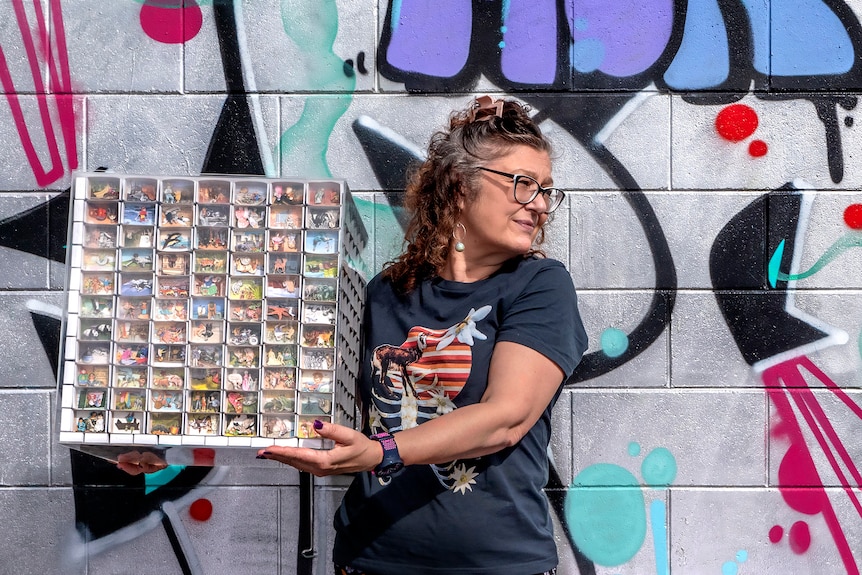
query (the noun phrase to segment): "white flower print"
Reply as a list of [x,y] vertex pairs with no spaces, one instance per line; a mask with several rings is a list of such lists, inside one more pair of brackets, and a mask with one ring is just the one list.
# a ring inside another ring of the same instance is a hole
[[455,468],[449,478],[455,482],[451,488],[453,492],[460,492],[464,495],[467,490],[473,491],[471,485],[476,483],[475,479],[479,474],[475,471],[475,467],[466,468],[465,464],[458,464]]
[[452,411],[456,408],[455,404],[451,401],[442,389],[438,389],[436,390],[429,390],[429,394],[431,397],[429,401],[432,407],[436,406],[436,415],[443,415]]
[[401,429],[407,429],[412,428],[417,426],[418,412],[418,405],[415,397],[406,394],[402,399],[400,414],[401,422]]
[[436,347],[437,351],[443,350],[452,343],[456,339],[461,343],[472,346],[475,339],[484,340],[488,338],[478,330],[476,326],[476,322],[481,320],[488,315],[492,308],[489,304],[476,310],[472,308],[464,320],[448,329]]

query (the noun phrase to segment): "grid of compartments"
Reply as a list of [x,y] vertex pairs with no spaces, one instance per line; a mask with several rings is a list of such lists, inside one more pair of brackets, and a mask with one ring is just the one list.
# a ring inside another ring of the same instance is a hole
[[354,423],[354,405],[334,406],[335,401],[353,402],[351,384],[357,371],[358,318],[362,290],[358,274],[348,271],[345,260],[359,253],[364,232],[344,182],[230,177],[175,178],[86,174],[75,177],[70,242],[68,304],[62,369],[61,442],[74,443],[246,445],[235,438],[297,439],[314,438],[313,419]]

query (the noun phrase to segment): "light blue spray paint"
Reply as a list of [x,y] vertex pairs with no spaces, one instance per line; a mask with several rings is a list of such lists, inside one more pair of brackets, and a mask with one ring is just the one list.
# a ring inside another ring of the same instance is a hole
[[667,546],[666,509],[664,500],[653,500],[650,505],[650,520],[653,538],[654,553],[656,566],[656,575],[669,575],[669,568]]
[[706,89],[718,86],[726,80],[730,70],[728,36],[724,20],[716,0],[689,0],[686,15],[683,37],[676,55],[665,73],[664,78],[669,87],[680,90]]
[[603,352],[609,357],[617,357],[623,354],[628,349],[629,343],[628,335],[624,332],[616,328],[607,328],[602,333],[600,337],[600,345]]

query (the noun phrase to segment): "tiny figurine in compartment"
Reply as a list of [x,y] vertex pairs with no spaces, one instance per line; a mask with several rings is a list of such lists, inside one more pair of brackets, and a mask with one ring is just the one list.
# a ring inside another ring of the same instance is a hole
[[93,202],[87,202],[87,208],[85,222],[95,224],[117,224],[119,217],[119,209],[117,203]]
[[307,232],[305,238],[305,252],[315,254],[337,254],[338,248],[338,231],[314,231],[312,232]]
[[165,229],[160,229],[158,233],[158,249],[162,251],[189,251],[191,244],[191,229],[179,229],[175,230]]
[[193,206],[189,205],[179,206],[168,206],[162,205],[160,211],[159,222],[161,226],[180,227],[191,227],[193,216]]
[[295,389],[296,385],[295,370],[291,368],[264,368],[263,389]]
[[111,318],[113,315],[113,297],[82,297],[80,304],[80,316],[83,318]]
[[105,365],[109,363],[110,355],[110,343],[90,343],[82,342],[79,348],[79,353],[78,362],[93,365]]
[[153,204],[125,203],[123,209],[122,223],[128,225],[151,226],[155,224],[155,205]]
[[305,324],[302,333],[302,345],[306,347],[323,348],[329,348],[334,347],[334,327],[330,326],[325,326]]
[[270,438],[287,438],[293,436],[293,416],[284,417],[266,416],[263,419],[263,436]]
[[90,387],[106,387],[108,383],[108,370],[107,366],[78,366],[76,385]]
[[272,252],[298,252],[299,244],[300,231],[291,231],[283,232],[279,230],[269,231],[269,237],[268,250]]
[[185,345],[168,345],[164,344],[154,346],[153,353],[153,363],[161,365],[182,365],[185,361]]
[[295,274],[299,272],[299,254],[271,254],[268,256],[269,262],[269,272],[275,274]]
[[218,412],[220,404],[220,391],[214,391],[196,390],[189,392],[189,399],[188,408],[190,412],[199,413]]
[[304,185],[300,182],[278,182],[273,184],[272,189],[272,203],[277,205],[281,204],[296,205],[303,203],[303,193]]
[[138,178],[132,178],[125,181],[125,199],[129,201],[148,202],[154,202],[156,199],[156,180],[152,179]]
[[219,343],[223,342],[223,327],[222,322],[205,320],[192,321],[190,330],[189,341],[193,343]]
[[236,253],[232,255],[232,273],[246,275],[264,275],[264,254]]
[[299,298],[300,294],[300,277],[295,275],[279,276],[267,276],[267,297]]
[[145,343],[149,341],[149,323],[145,321],[128,321],[118,320],[116,324],[116,339],[118,342],[133,343]]
[[233,233],[233,250],[237,252],[249,252],[256,253],[264,251],[265,243],[265,234],[263,230],[258,231],[242,231]]
[[182,391],[154,391],[151,392],[149,409],[152,411],[177,411],[182,409]]
[[154,322],[153,327],[153,343],[176,344],[185,343],[187,339],[186,326],[184,322]]
[[85,226],[83,245],[88,248],[95,248],[108,249],[117,247],[117,231],[116,227],[110,226]]
[[250,277],[230,277],[230,287],[228,293],[229,300],[258,300],[262,299],[263,291],[263,287],[262,278]]
[[197,416],[189,415],[187,419],[187,433],[190,435],[215,435],[217,432],[217,427],[218,415],[212,414]]
[[296,351],[294,346],[288,345],[275,345],[271,346],[267,346],[265,353],[265,366],[277,366],[296,367]]
[[153,292],[153,277],[148,274],[121,274],[120,279],[120,289],[119,294],[123,296],[151,296]]
[[266,413],[290,413],[295,411],[295,393],[292,389],[288,391],[265,391],[263,394],[263,404],[262,411]]
[[98,320],[81,320],[79,327],[79,333],[78,338],[82,341],[110,341],[112,333],[112,326],[110,321],[106,321]]
[[339,193],[340,187],[338,183],[330,182],[310,183],[308,189],[307,202],[309,205],[320,206],[334,206],[340,204],[340,195]]
[[162,200],[164,204],[192,203],[194,195],[194,182],[190,180],[178,179],[172,179],[162,181]]
[[181,431],[182,414],[178,413],[151,413],[149,419],[149,433],[157,435],[179,435]]
[[231,391],[226,394],[226,400],[225,411],[228,413],[242,413],[253,414],[258,412],[258,397],[257,393],[244,393]]
[[153,256],[151,250],[135,248],[125,248],[121,250],[120,265],[122,271],[151,271],[153,268]]
[[303,415],[331,415],[332,411],[332,398],[331,394],[325,393],[300,393],[300,413]]
[[190,255],[185,253],[174,253],[161,253],[158,257],[158,273],[165,275],[185,275],[189,273],[189,259]]
[[196,229],[196,248],[206,250],[226,250],[228,246],[228,230],[225,228],[200,227]]
[[298,390],[306,392],[313,392],[330,393],[332,390],[332,376],[331,372],[326,372],[318,370],[308,371],[304,370],[301,375]]
[[75,426],[75,431],[83,432],[102,433],[106,432],[105,425],[105,413],[101,411],[76,411],[77,420]]
[[97,250],[83,249],[82,269],[90,271],[111,271],[115,269],[115,260],[116,254],[114,250]]
[[187,298],[189,295],[190,279],[186,276],[180,276],[176,277],[159,277],[157,287],[158,288],[157,295],[158,298]]
[[284,322],[267,322],[265,329],[264,342],[275,344],[291,344],[296,343],[297,327],[296,322],[286,321]]
[[130,319],[147,320],[150,316],[151,301],[148,296],[143,298],[129,297],[122,297],[118,299],[118,306],[119,310],[118,319]]
[[154,233],[153,228],[147,227],[141,227],[127,226],[123,228],[123,247],[140,248],[152,248],[154,243],[153,241]]
[[142,388],[147,386],[148,382],[147,367],[129,367],[121,366],[115,368],[115,372],[114,387]]
[[190,345],[191,367],[220,367],[222,360],[222,349],[221,345]]
[[208,206],[198,206],[198,226],[217,227],[228,226],[229,222],[229,216],[230,206],[226,205],[222,206],[216,206],[208,205]]
[[257,420],[255,416],[251,416],[244,414],[238,415],[225,415],[225,425],[224,434],[228,436],[255,436],[257,432]]
[[285,300],[271,299],[267,301],[267,319],[276,319],[280,320],[291,319],[297,319],[298,316],[296,300]]
[[191,306],[191,319],[198,319],[221,320],[225,318],[225,304],[223,299],[217,298],[193,298]]
[[183,368],[168,368],[166,369],[154,369],[151,382],[153,388],[172,389],[182,389],[184,385],[184,372]]
[[91,178],[89,181],[89,190],[88,197],[91,198],[105,200],[115,200],[119,199],[119,178]]
[[307,323],[336,325],[336,309],[334,304],[314,304],[306,303],[303,307],[303,320]]
[[306,277],[319,278],[336,278],[338,274],[338,256],[307,255],[303,269],[303,273]]
[[310,417],[298,417],[297,438],[306,439],[321,438],[314,428],[314,420],[327,420],[329,419],[318,416],[314,416]]
[[227,269],[227,254],[224,252],[200,251],[195,253],[194,260],[194,271],[197,273],[225,273]]
[[256,391],[258,387],[259,372],[255,370],[242,369],[244,370],[230,370],[225,379],[225,389],[231,391]]
[[188,316],[188,301],[184,299],[156,299],[155,314],[154,320],[159,321],[185,321]]
[[240,321],[255,322],[261,320],[261,313],[262,303],[259,301],[236,300],[238,301],[231,301],[229,305],[230,309],[230,314],[229,319],[232,321]]
[[116,390],[113,393],[113,409],[132,411],[142,411],[144,407],[146,392],[142,389],[126,388],[128,389]]
[[114,293],[114,273],[82,273],[82,280],[81,293],[85,295],[109,295]]
[[127,366],[130,365],[145,365],[149,356],[147,345],[123,344],[116,346],[115,355],[115,360],[118,364]]
[[302,209],[298,206],[273,206],[270,208],[269,227],[275,229],[293,229],[295,230],[303,228]]
[[260,341],[261,328],[260,324],[231,324],[228,340],[228,344],[236,346],[258,345]]
[[327,350],[311,349],[309,350],[305,350],[302,356],[301,367],[305,369],[328,370],[332,370],[334,367],[334,359],[332,350]]
[[317,280],[311,279],[305,283],[303,291],[303,299],[316,302],[334,302],[337,295],[336,287],[334,281],[322,280]]
[[225,281],[226,277],[222,275],[206,274],[194,274],[193,279],[192,293],[194,296],[213,297],[220,297],[225,295]]
[[254,368],[259,367],[260,355],[260,350],[256,347],[228,347],[228,367],[243,367]]
[[[190,386],[192,390],[217,390],[221,388],[222,376],[222,370],[219,368],[210,368],[200,369],[193,368],[189,369]],[[206,410],[211,411],[209,405]],[[216,405],[216,411],[219,409]]]
[[230,203],[230,182],[223,180],[214,180],[210,181],[203,181],[199,182],[198,193],[198,202],[204,204],[226,204]]
[[336,209],[315,209],[309,208],[307,221],[309,229],[336,229],[339,225],[339,211]]
[[234,226],[240,229],[251,228],[255,229],[263,227],[262,224],[264,220],[264,209],[260,208],[250,208],[246,206],[237,206],[234,210]]
[[263,205],[266,201],[266,183],[262,182],[237,182],[235,186],[235,202],[239,204],[250,205]]
[[138,412],[114,412],[113,417],[112,432],[117,433],[141,433],[141,422],[143,418],[143,414]]
[[78,401],[77,405],[79,409],[104,409],[106,406],[106,391],[103,389],[84,389],[79,391],[78,392]]

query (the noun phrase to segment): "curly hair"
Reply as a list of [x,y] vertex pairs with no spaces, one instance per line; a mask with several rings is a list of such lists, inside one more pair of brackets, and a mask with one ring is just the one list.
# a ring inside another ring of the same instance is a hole
[[[385,264],[383,273],[402,294],[409,293],[424,279],[438,275],[449,255],[450,240],[460,215],[459,200],[473,201],[478,193],[479,167],[488,161],[508,153],[516,146],[526,146],[551,154],[551,146],[536,123],[529,117],[527,108],[513,100],[493,100],[486,96],[476,100],[471,107],[451,113],[448,129],[438,131],[431,137],[426,160],[410,175],[405,191],[405,206],[411,215],[405,234],[406,249],[399,257]],[[544,226],[535,240],[537,245],[544,241]]]

